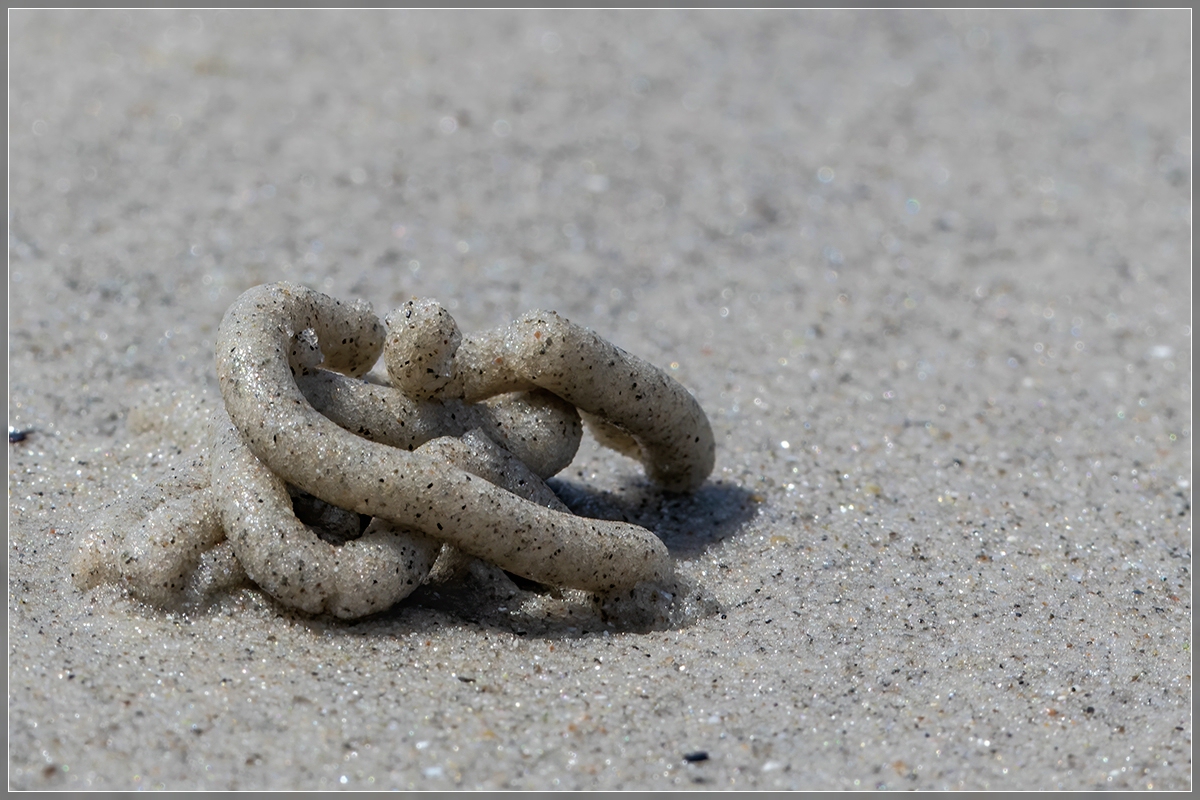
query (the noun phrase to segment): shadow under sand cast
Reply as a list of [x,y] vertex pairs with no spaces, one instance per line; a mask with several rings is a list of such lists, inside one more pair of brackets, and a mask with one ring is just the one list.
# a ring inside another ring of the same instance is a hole
[[665,543],[673,556],[686,559],[699,555],[709,547],[737,533],[751,521],[757,512],[760,499],[741,487],[721,482],[708,483],[692,494],[664,493],[645,480],[630,481],[614,491],[603,491],[555,478],[546,482],[572,512],[580,516],[632,523],[651,530]]
[[521,637],[558,640],[579,638],[604,632],[646,633],[657,630],[680,630],[722,611],[711,591],[680,574],[669,588],[642,586],[624,595],[604,598],[583,591],[544,586],[513,575],[478,559],[471,559],[458,570],[433,576],[410,596],[386,612],[351,622],[346,630],[365,633],[426,627],[432,624],[461,625],[465,623]]

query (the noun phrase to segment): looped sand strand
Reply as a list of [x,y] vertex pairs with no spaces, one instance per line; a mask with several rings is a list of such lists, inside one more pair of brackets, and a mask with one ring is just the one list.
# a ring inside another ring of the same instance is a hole
[[[222,564],[225,585],[247,576],[279,602],[304,611],[353,618],[385,610],[425,581],[443,544],[539,583],[611,596],[638,586],[669,584],[674,568],[663,542],[638,525],[575,517],[543,482],[572,462],[580,442],[582,417],[602,443],[641,460],[649,477],[670,491],[694,491],[713,469],[713,439],[707,419],[692,395],[663,372],[553,313],[533,312],[493,332],[463,337],[449,312],[431,300],[412,300],[388,316],[386,328],[363,301],[347,304],[297,284],[281,283],[252,288],[232,303],[218,329],[215,360],[223,402],[188,417],[172,399],[154,396],[130,417],[143,432],[177,427],[191,441],[209,419],[209,452],[200,454],[164,502],[140,499],[132,533],[109,535],[98,526],[75,560],[74,571],[81,587],[115,580],[146,601],[166,606],[216,580],[197,575]],[[391,385],[361,379],[382,356]]]
[[714,467],[715,449],[711,428],[703,410],[687,390],[656,367],[610,343],[593,332],[572,323],[553,312],[530,312],[509,326],[478,337],[466,337],[456,356],[461,395],[470,402],[503,392],[544,388],[577,407],[601,443],[640,460],[651,479],[669,491],[690,492],[700,487]]

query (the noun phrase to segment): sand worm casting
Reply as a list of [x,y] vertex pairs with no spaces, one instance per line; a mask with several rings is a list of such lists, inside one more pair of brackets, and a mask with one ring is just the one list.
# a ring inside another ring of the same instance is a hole
[[[187,447],[163,484],[113,508],[86,536],[72,567],[78,585],[119,582],[141,599],[166,607],[218,585],[250,579],[282,604],[308,612],[354,618],[385,610],[422,584],[442,552],[471,556],[537,583],[609,596],[641,586],[670,584],[674,565],[662,541],[639,525],[574,516],[543,481],[573,461],[586,423],[598,441],[640,461],[650,479],[669,492],[694,492],[714,468],[714,442],[707,417],[690,393],[663,371],[551,312],[529,312],[508,326],[464,337],[448,312],[432,300],[411,300],[381,322],[364,302],[347,304],[297,284],[279,283],[252,288],[232,303],[219,327],[215,350],[221,401],[204,405],[191,401],[192,417],[177,413],[181,400],[159,393],[130,414],[131,431],[176,430]],[[388,380],[366,376],[382,355]]]

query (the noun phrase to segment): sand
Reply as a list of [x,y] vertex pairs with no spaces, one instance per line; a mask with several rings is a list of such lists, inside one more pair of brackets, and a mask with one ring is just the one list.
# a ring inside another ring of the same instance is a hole
[[[9,448],[9,782],[12,789],[1186,789],[1191,787],[1190,12],[416,12],[10,11],[9,423],[29,436]],[[636,463],[585,438],[575,462],[551,484],[576,512],[641,523],[663,537],[696,595],[670,625],[603,617],[545,592],[478,573],[425,588],[387,612],[358,622],[303,616],[246,587],[183,614],[143,606],[112,585],[80,591],[68,565],[88,526],[177,455],[166,440],[131,436],[125,415],[152,382],[214,392],[213,339],[224,309],[249,286],[290,279],[386,313],[414,296],[438,298],[468,333],[508,322],[531,308],[553,309],[672,373],[706,408],[717,440],[717,468],[702,490],[684,498],[656,493]]]

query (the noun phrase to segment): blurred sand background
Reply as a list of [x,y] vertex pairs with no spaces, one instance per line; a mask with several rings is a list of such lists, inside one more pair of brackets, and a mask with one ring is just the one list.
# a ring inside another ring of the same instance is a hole
[[[9,783],[13,789],[722,788],[1186,789],[1191,786],[1190,12],[626,12],[10,11],[9,423],[30,436],[9,448]],[[634,463],[587,440],[554,487],[580,511],[633,520],[656,530],[720,609],[664,631],[543,617],[466,583],[420,594],[379,617],[352,623],[293,614],[250,588],[186,616],[143,607],[111,586],[83,592],[70,582],[68,560],[95,512],[135,484],[162,452],[130,443],[123,417],[149,381],[215,389],[211,342],[225,307],[250,285],[287,279],[386,311],[415,295],[441,299],[467,332],[503,323],[531,308],[554,309],[676,375],[709,411],[719,447],[711,483],[689,499],[658,496]]]

